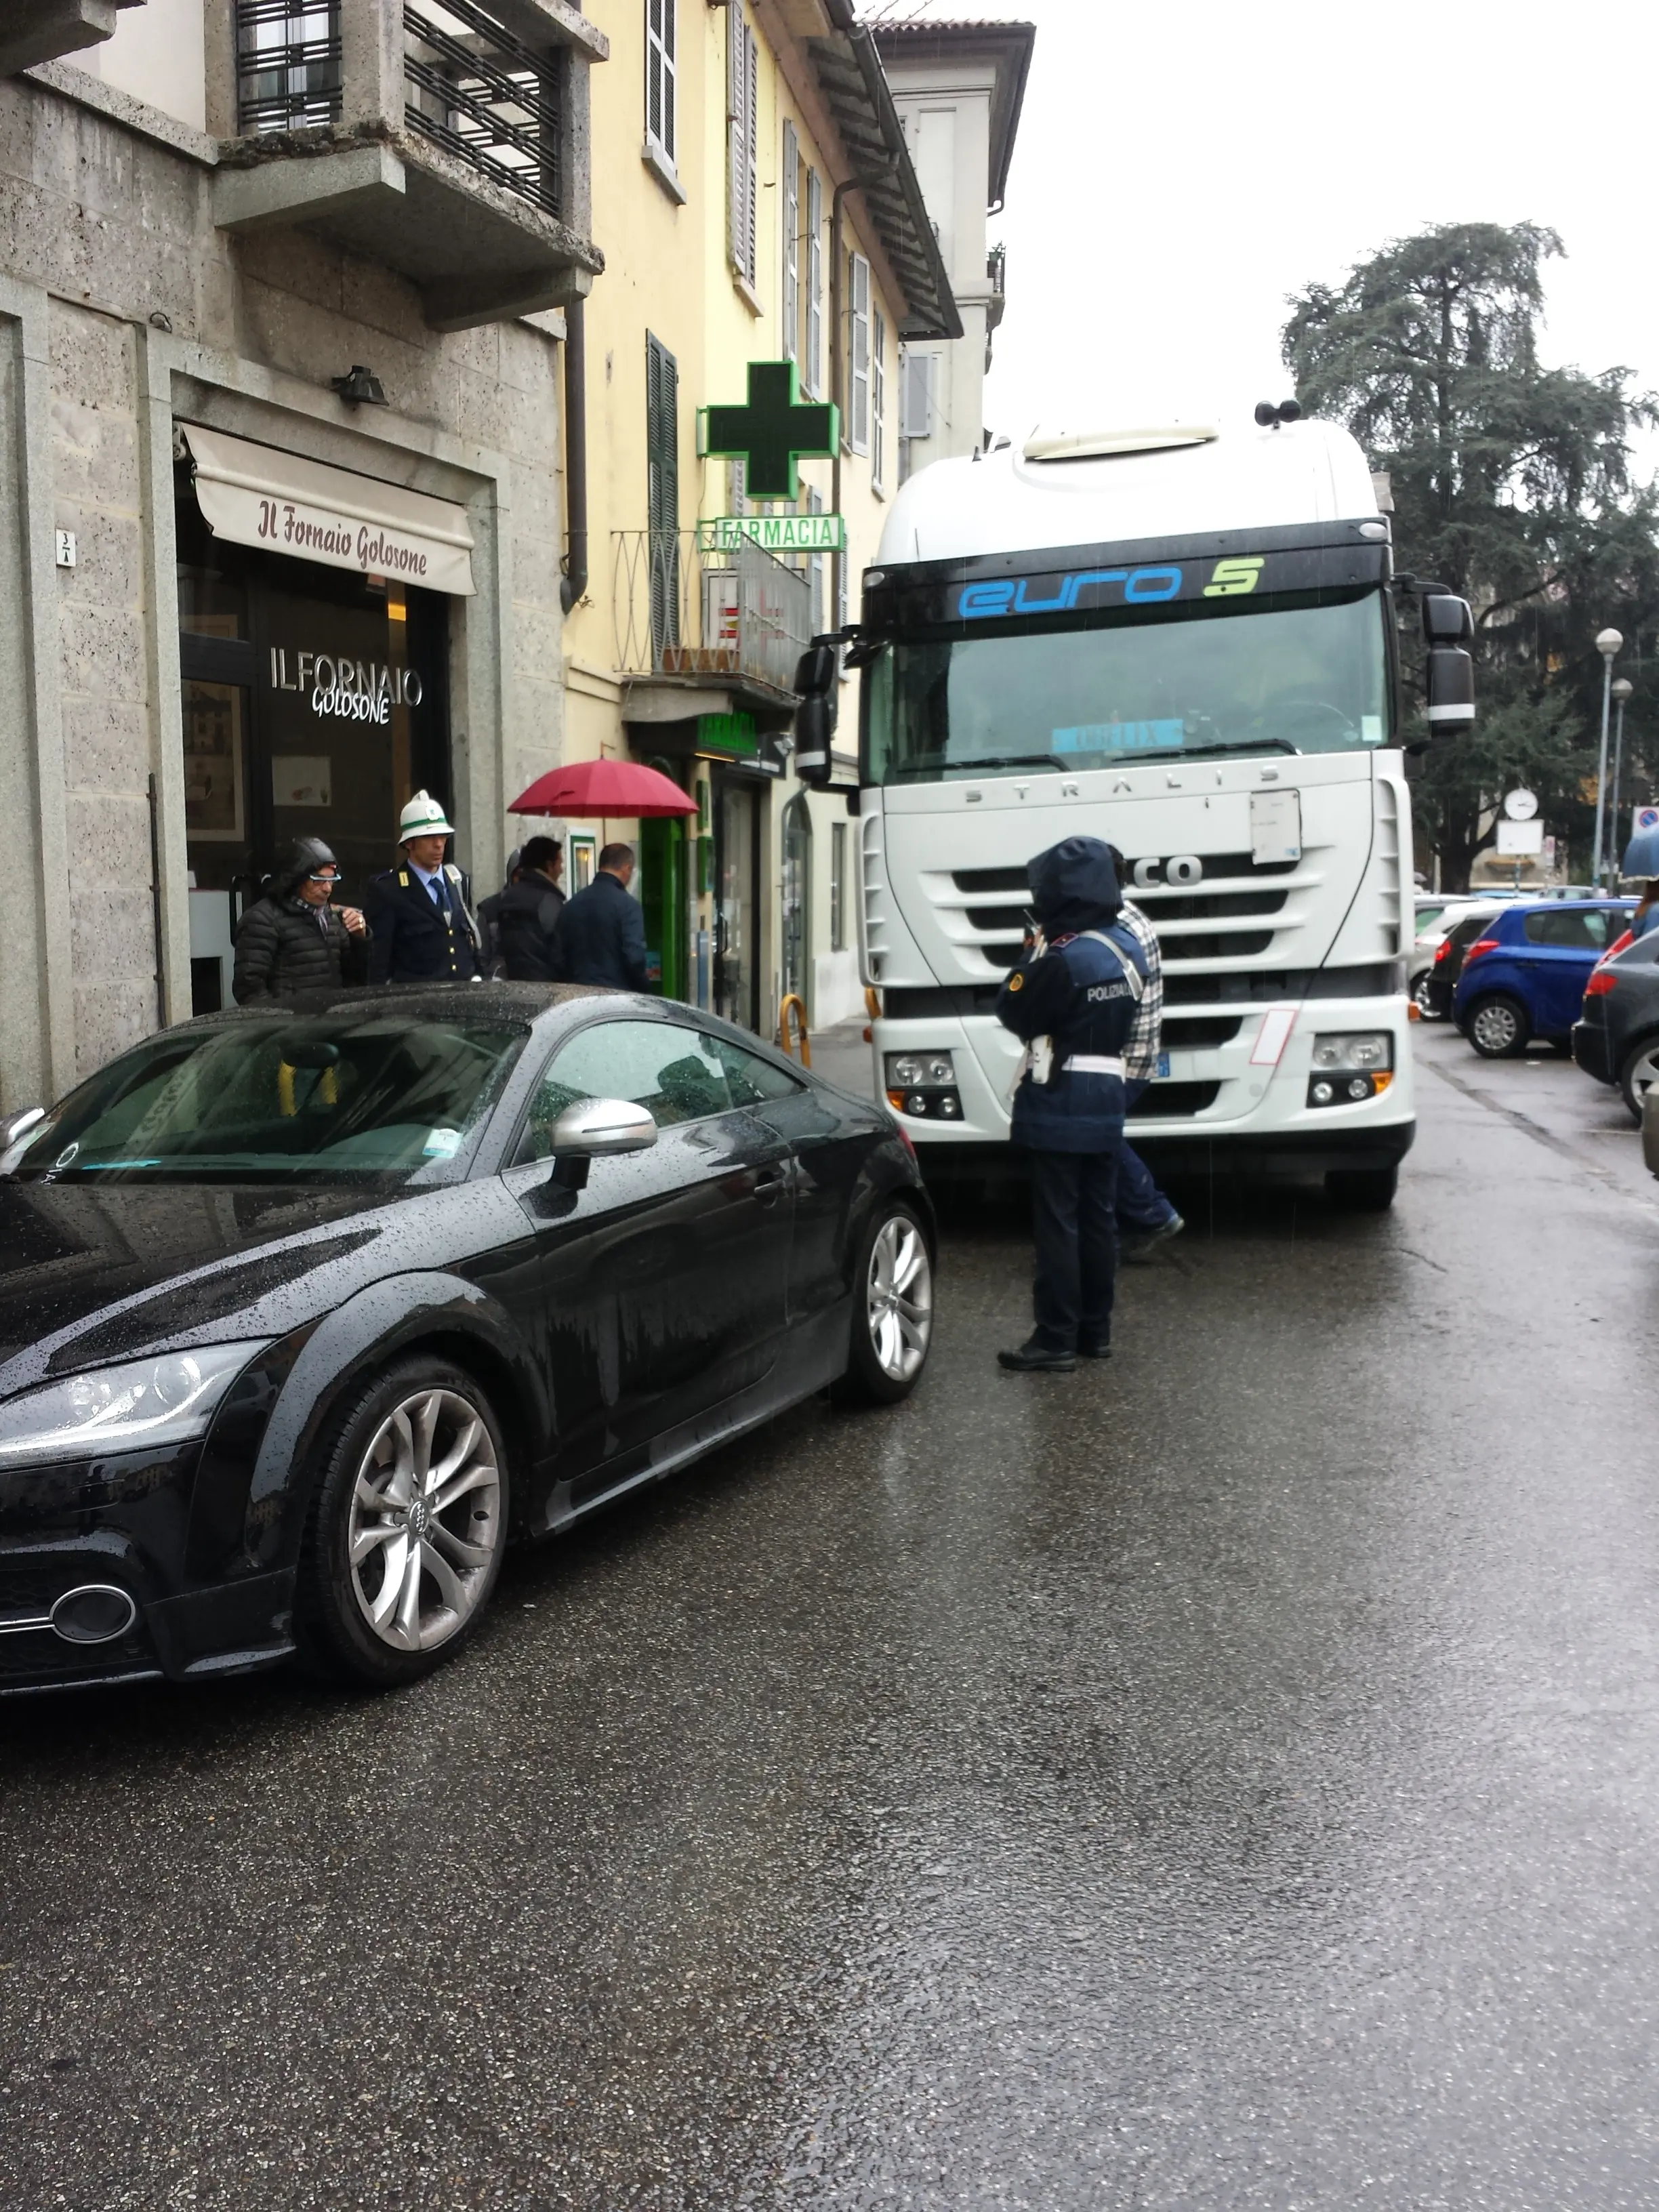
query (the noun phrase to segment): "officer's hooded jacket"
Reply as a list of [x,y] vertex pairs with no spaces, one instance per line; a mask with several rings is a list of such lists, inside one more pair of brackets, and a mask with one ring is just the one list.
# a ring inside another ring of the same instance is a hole
[[237,1004],[252,1004],[289,998],[304,990],[362,981],[368,956],[364,938],[351,936],[334,906],[315,907],[298,896],[299,883],[319,866],[334,864],[334,854],[322,841],[308,838],[297,841],[286,864],[264,896],[246,909],[237,928],[232,992]]
[[369,958],[369,981],[374,983],[473,979],[483,970],[471,916],[467,879],[459,869],[446,863],[442,872],[449,895],[447,916],[441,911],[426,884],[407,861],[371,880],[364,908],[372,934]]
[[[1053,1039],[1053,1079],[1040,1085],[1028,1072],[1018,1086],[1012,1103],[1012,1138],[1032,1149],[1073,1152],[1109,1151],[1121,1138],[1125,1110],[1124,1087],[1120,1076],[1065,1069],[1065,1061],[1076,1056],[1121,1059],[1133,1022],[1138,994],[1125,969],[1145,979],[1146,958],[1134,936],[1118,921],[1122,898],[1107,844],[1097,839],[1074,836],[1032,859],[1027,871],[1035,913],[1047,941],[1047,951],[1024,957],[1012,970],[998,998],[997,1018],[1021,1040]],[[1103,932],[1111,942],[1103,945],[1085,932]]]

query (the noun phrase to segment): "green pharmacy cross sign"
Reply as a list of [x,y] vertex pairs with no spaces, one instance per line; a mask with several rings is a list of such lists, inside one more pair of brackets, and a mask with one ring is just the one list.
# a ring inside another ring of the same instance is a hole
[[794,500],[799,495],[798,458],[834,456],[839,441],[839,410],[834,403],[801,404],[796,365],[787,362],[749,362],[747,369],[748,403],[744,405],[712,404],[699,410],[699,451],[705,455],[740,456],[744,459],[744,492],[752,498]]

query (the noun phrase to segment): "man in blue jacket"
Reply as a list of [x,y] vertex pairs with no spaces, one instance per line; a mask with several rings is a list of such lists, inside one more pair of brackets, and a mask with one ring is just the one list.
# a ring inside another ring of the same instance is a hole
[[649,988],[642,911],[629,890],[635,862],[629,845],[612,842],[601,849],[593,881],[568,899],[558,916],[552,945],[551,963],[555,981],[604,985],[643,993]]
[[1079,1358],[1108,1358],[1116,1258],[1115,1186],[1126,1108],[1123,1053],[1146,980],[1146,955],[1120,917],[1122,898],[1109,848],[1099,839],[1073,836],[1036,856],[1027,869],[1037,929],[999,994],[998,1017],[1028,1048],[1012,1102],[1012,1139],[1030,1151],[1036,1266],[1033,1334],[1024,1345],[998,1354],[1000,1365],[1016,1370],[1071,1371]]

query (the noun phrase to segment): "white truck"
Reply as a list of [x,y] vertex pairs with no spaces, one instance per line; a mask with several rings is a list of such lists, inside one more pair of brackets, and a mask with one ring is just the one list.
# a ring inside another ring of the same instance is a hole
[[[1385,1207],[1415,1130],[1405,966],[1413,920],[1410,817],[1400,731],[1413,706],[1401,697],[1390,537],[1363,453],[1348,434],[1285,404],[1237,429],[1192,425],[1043,436],[928,467],[899,489],[865,590],[851,657],[860,666],[860,945],[865,980],[882,994],[873,1038],[878,1082],[933,1175],[991,1171],[1006,1155],[1017,1045],[993,1010],[1026,927],[1026,860],[1070,833],[1106,838],[1125,855],[1131,895],[1158,928],[1166,976],[1162,1064],[1130,1115],[1133,1141],[1170,1165],[1325,1175],[1334,1196]],[[1431,730],[1453,735],[1473,720],[1468,608],[1438,585],[1417,586],[1425,633]],[[801,664],[797,766],[805,780],[829,782],[835,654],[821,640]]]

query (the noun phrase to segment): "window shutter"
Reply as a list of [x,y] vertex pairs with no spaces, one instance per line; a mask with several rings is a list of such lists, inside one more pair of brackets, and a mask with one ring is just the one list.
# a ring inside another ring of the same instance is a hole
[[647,132],[672,166],[676,158],[676,0],[647,0]]
[[908,440],[928,438],[933,432],[934,377],[938,356],[928,353],[906,353],[902,363],[901,436]]
[[849,323],[848,434],[852,452],[860,455],[868,452],[870,434],[870,313],[871,273],[868,260],[855,252],[850,254],[848,271]]
[[653,663],[659,662],[664,646],[679,642],[679,568],[678,532],[678,366],[674,356],[647,332],[647,544]]
[[742,268],[744,245],[748,234],[745,102],[747,89],[745,40],[746,24],[741,8],[726,9],[728,33],[728,254],[733,267]]
[[799,145],[793,125],[786,120],[783,126],[781,322],[784,358],[797,361],[799,349]]
[[804,380],[808,395],[817,399],[823,389],[823,308],[822,184],[815,170],[807,171],[806,215],[806,258],[807,287]]
[[757,277],[757,175],[758,45],[754,33],[744,16],[742,22],[745,77],[744,118],[744,199],[746,219],[743,272],[752,288]]
[[884,483],[885,435],[885,321],[880,308],[874,309],[871,375],[871,441],[872,480],[873,488],[880,491]]

